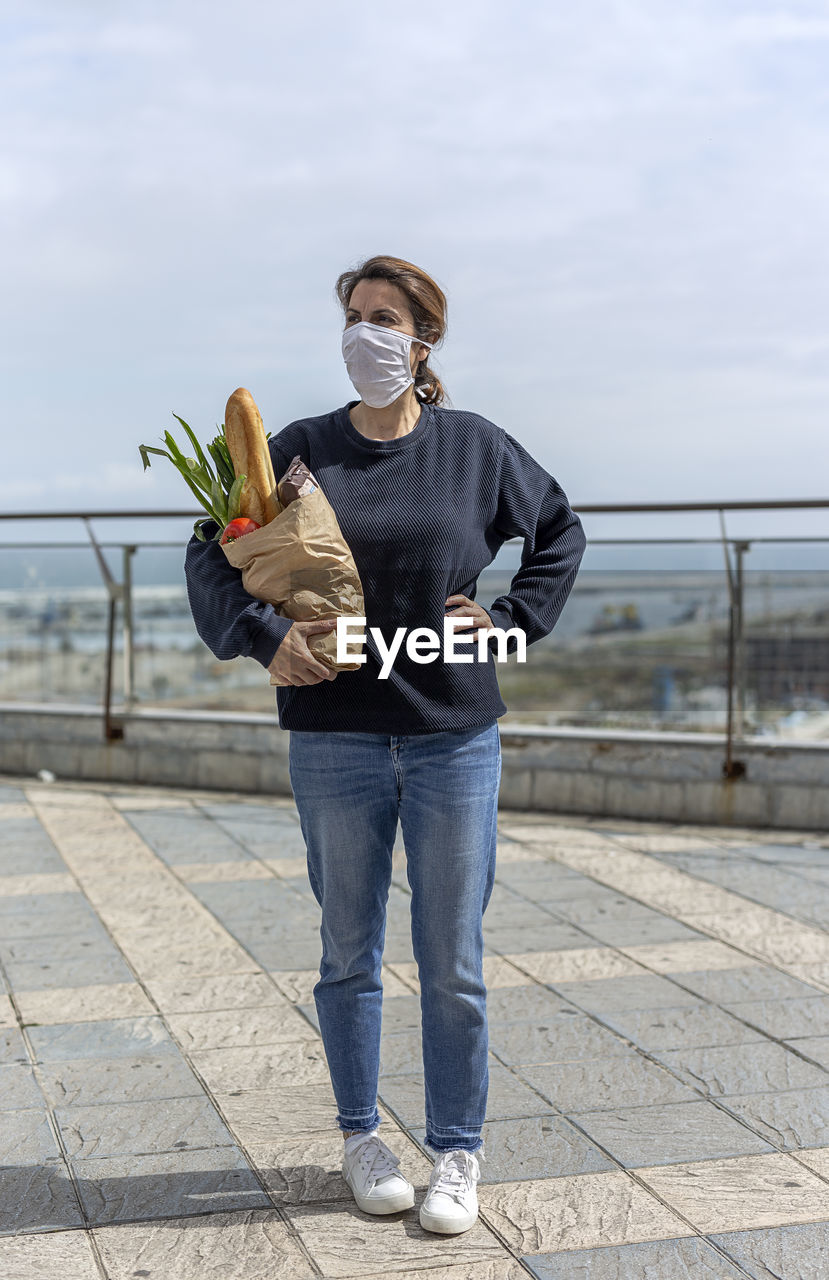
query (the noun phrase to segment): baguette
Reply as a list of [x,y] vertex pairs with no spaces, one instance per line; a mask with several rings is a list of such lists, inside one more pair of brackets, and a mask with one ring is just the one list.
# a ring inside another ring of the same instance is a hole
[[271,522],[282,510],[278,497],[274,472],[261,415],[251,394],[246,388],[239,388],[229,397],[225,412],[225,437],[236,476],[246,475],[240,501],[240,514],[253,520],[261,526]]

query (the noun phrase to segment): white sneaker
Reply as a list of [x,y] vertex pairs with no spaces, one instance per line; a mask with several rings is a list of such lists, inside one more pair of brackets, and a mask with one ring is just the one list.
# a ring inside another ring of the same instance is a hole
[[426,1230],[445,1234],[462,1232],[474,1225],[478,1216],[478,1205],[476,1184],[480,1177],[480,1168],[475,1154],[461,1149],[441,1152],[431,1174],[429,1187],[420,1209],[419,1215],[421,1226]]
[[370,1214],[389,1214],[413,1207],[414,1201],[414,1186],[398,1171],[399,1159],[380,1139],[376,1129],[368,1133],[354,1134],[345,1140],[342,1167],[343,1175],[360,1209]]

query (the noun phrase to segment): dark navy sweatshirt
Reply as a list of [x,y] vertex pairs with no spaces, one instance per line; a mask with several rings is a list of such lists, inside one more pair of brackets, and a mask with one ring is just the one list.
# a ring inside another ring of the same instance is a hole
[[[584,530],[559,484],[510,433],[476,413],[423,404],[417,426],[400,438],[380,441],[365,437],[349,420],[354,401],[330,413],[293,422],[269,440],[275,475],[279,480],[297,453],[312,472],[334,510],[361,577],[365,602],[365,664],[313,685],[276,687],[279,726],[285,730],[356,731],[405,735],[483,727],[507,712],[498,687],[495,636],[487,641],[487,661],[477,661],[477,642],[461,642],[456,651],[473,656],[473,662],[444,662],[442,645],[434,661],[419,664],[406,654],[406,637],[413,628],[428,627],[442,640],[447,597],[459,593],[474,601],[478,578],[509,537],[523,538],[522,562],[507,591],[487,609],[495,628],[523,628],[528,646],[552,632],[574,583],[586,545]],[[217,541],[200,542],[194,535],[186,548],[185,569],[190,606],[198,635],[219,660],[249,655],[267,669],[292,622],[244,590],[240,571],[230,565]],[[382,655],[369,631],[377,626],[388,647],[401,626],[407,631],[387,678],[381,680]],[[217,530],[212,522],[203,530],[209,539]],[[506,650],[514,654],[518,642],[512,636]]]

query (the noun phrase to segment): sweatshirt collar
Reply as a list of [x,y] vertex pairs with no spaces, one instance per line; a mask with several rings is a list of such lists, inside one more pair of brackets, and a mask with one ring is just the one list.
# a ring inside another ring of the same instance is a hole
[[349,415],[349,410],[361,402],[355,399],[337,411],[337,424],[352,444],[359,448],[372,453],[386,453],[412,447],[425,435],[432,423],[434,415],[433,407],[422,403],[420,417],[414,428],[407,434],[398,438],[387,440],[376,440],[365,436],[354,427]]

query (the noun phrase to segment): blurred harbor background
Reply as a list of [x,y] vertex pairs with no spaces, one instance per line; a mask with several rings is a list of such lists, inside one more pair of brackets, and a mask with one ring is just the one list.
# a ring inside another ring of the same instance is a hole
[[[671,547],[666,544],[643,547],[589,545],[576,585],[552,634],[528,648],[526,665],[511,660],[499,667],[499,683],[508,709],[501,726],[526,724],[723,733],[727,721],[730,593],[722,546]],[[90,544],[76,538],[39,546],[5,543],[0,551],[0,699],[4,702],[100,704],[105,679],[109,596]],[[744,562],[767,566],[744,569],[742,577],[742,729],[746,733],[813,741],[829,740],[829,569],[826,544],[805,540],[802,544],[751,549]],[[191,619],[183,573],[185,532],[178,541],[132,543],[135,550],[125,557],[124,544],[102,545],[114,581],[131,580],[131,657],[125,658],[123,601],[114,635],[113,700],[128,707],[274,712],[275,692],[261,666],[251,659],[218,662],[197,636]],[[485,607],[507,590],[520,558],[520,545],[508,543],[478,583],[477,600]],[[704,567],[682,568],[691,558]]]

